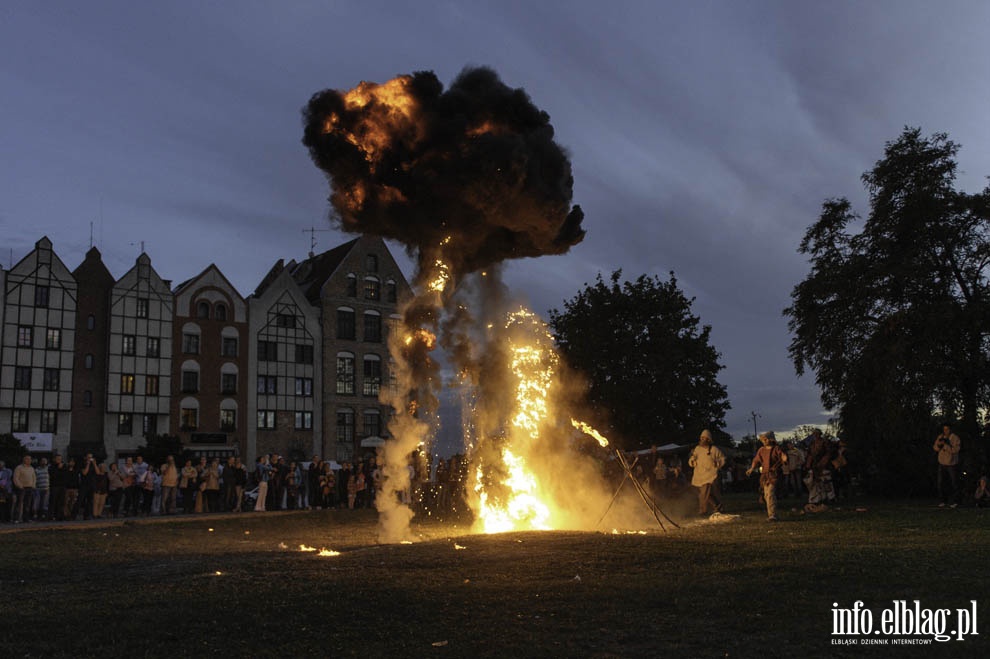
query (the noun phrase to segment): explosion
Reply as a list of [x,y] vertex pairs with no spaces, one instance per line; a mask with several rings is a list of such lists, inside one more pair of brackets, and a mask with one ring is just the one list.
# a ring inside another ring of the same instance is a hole
[[314,95],[304,110],[304,141],[315,164],[326,173],[331,189],[332,215],[343,230],[377,235],[402,242],[416,261],[412,298],[402,307],[402,330],[391,336],[389,346],[399,391],[389,402],[395,411],[388,427],[392,437],[384,447],[385,487],[377,498],[382,542],[397,542],[405,539],[413,512],[396,495],[409,486],[408,465],[415,451],[427,449],[437,429],[441,369],[433,352],[439,340],[453,367],[470,416],[465,428],[472,466],[471,503],[480,530],[547,529],[575,523],[575,508],[584,504],[583,489],[570,479],[600,480],[592,467],[564,459],[573,444],[573,431],[557,423],[565,391],[559,383],[559,359],[545,325],[535,314],[524,309],[508,313],[508,296],[500,281],[500,264],[507,259],[564,253],[584,238],[581,207],[571,205],[573,179],[567,154],[555,141],[548,114],[535,106],[524,90],[507,87],[490,68],[464,69],[446,91],[431,71],[402,75],[382,84],[363,82],[350,91],[325,90]]

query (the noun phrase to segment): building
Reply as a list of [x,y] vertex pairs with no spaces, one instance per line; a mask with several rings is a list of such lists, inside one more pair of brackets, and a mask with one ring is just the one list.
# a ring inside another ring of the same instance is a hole
[[168,282],[162,279],[154,269],[147,254],[141,253],[135,264],[112,288],[110,297],[108,347],[106,353],[107,374],[104,442],[111,456],[119,457],[134,454],[145,442],[147,437],[170,433],[170,408],[172,388],[173,323],[174,299]]
[[71,430],[73,356],[77,309],[77,285],[73,275],[55,253],[50,240],[43,236],[33,250],[7,272],[4,279],[2,336],[0,343],[0,431],[10,431],[23,441],[33,435],[32,446],[65,452],[68,446]]
[[363,236],[318,255],[313,255],[293,268],[292,275],[312,305],[320,306],[322,313],[323,436],[325,440],[324,455],[339,461],[351,461],[363,455],[363,450],[376,445],[386,436],[391,408],[380,401],[381,389],[390,382],[389,357],[386,332],[391,320],[396,317],[399,302],[411,296],[410,288],[383,240],[372,236]]
[[244,299],[215,265],[211,265],[197,276],[178,285],[174,290],[175,309],[173,327],[172,384],[171,416],[173,421],[172,434],[178,436],[184,445],[200,455],[215,457],[245,454],[247,445],[247,428],[251,420],[246,418],[248,361],[248,306]]
[[89,452],[101,456],[106,454],[104,424],[107,407],[107,381],[110,305],[110,298],[115,282],[113,277],[103,262],[100,251],[93,246],[87,253],[83,261],[73,272],[78,288],[78,296],[72,382],[71,443],[67,450],[75,456]]
[[248,431],[247,459],[252,462],[259,453],[277,453],[293,460],[307,460],[314,454],[325,456],[322,407],[323,380],[320,376],[323,350],[320,308],[309,301],[291,275],[297,263],[278,260],[248,300],[250,324],[249,383],[253,387],[249,393],[248,416],[253,422]]

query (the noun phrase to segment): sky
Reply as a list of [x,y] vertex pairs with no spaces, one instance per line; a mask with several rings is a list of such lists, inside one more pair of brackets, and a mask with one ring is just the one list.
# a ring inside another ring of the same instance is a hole
[[[69,269],[75,269],[93,243],[116,278],[131,269],[143,246],[160,276],[178,283],[214,263],[246,297],[276,259],[304,259],[315,237],[317,252],[351,239],[328,222],[328,185],[303,146],[301,110],[314,93],[429,69],[446,85],[466,66],[490,66],[509,87],[520,87],[550,116],[558,142],[571,154],[575,202],[584,208],[587,237],[567,254],[508,262],[504,271],[507,284],[540,314],[562,306],[586,284],[619,268],[626,279],[674,272],[720,355],[729,402],[725,429],[738,439],[756,429],[780,431],[829,421],[811,373],[799,378],[786,352],[790,338],[782,311],[810,266],[796,248],[826,198],[848,197],[863,216],[869,209],[860,178],[907,125],[945,133],[960,145],[958,185],[967,192],[982,190],[990,171],[989,2],[895,0],[808,2],[509,1],[321,2],[80,2],[7,0],[0,5],[0,262],[7,269],[46,234]],[[398,245],[391,245],[408,278],[413,269]]]

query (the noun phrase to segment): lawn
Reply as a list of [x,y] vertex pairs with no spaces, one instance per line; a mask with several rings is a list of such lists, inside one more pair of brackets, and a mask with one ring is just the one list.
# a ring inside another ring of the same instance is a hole
[[[871,501],[817,515],[786,512],[779,523],[769,524],[752,496],[734,495],[727,505],[740,518],[721,523],[696,521],[665,533],[653,527],[647,533],[535,532],[484,536],[468,534],[466,527],[415,519],[415,544],[377,545],[374,511],[310,511],[140,520],[104,525],[0,531],[0,657],[330,656],[335,657],[725,657],[986,656],[987,645],[989,510],[936,508],[926,501]],[[878,624],[895,600],[920,601],[921,608],[957,610],[977,601],[979,635],[918,647],[865,647],[860,637],[832,637],[833,603],[849,609],[860,599]],[[299,549],[303,546],[340,552],[333,557]],[[858,639],[856,646],[833,645],[834,640]]]

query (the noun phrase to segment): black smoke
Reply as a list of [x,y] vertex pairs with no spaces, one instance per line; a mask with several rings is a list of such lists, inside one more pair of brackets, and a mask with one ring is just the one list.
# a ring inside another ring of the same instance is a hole
[[[456,277],[507,259],[563,253],[583,239],[581,207],[571,205],[573,181],[570,162],[564,150],[555,141],[549,115],[535,106],[524,90],[509,88],[490,68],[469,68],[462,71],[446,91],[433,72],[417,72],[407,77],[407,91],[415,103],[415,123],[397,122],[372,158],[354,142],[354,134],[361,136],[370,114],[383,112],[375,103],[350,109],[343,98],[347,91],[325,90],[314,95],[304,110],[305,131],[303,140],[315,164],[326,173],[332,190],[330,199],[343,230],[377,235],[400,241],[422,259],[432,258],[441,242],[450,235],[450,245],[440,250]],[[330,116],[334,117],[333,129],[327,129]]]

